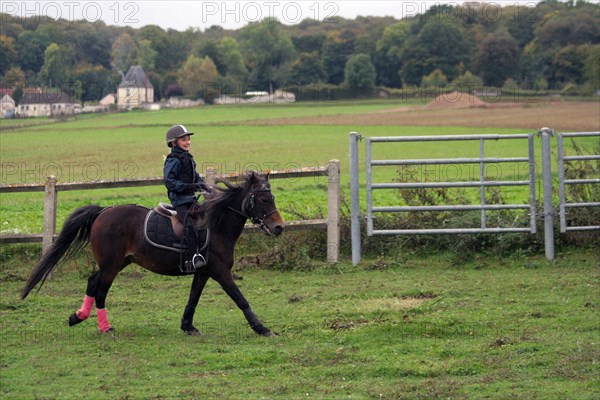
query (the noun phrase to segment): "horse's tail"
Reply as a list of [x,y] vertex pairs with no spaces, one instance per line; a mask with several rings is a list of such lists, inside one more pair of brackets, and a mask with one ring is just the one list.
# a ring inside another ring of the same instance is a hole
[[104,208],[96,205],[91,205],[82,207],[74,211],[65,222],[62,230],[56,240],[43,256],[33,271],[21,293],[21,299],[25,299],[31,290],[42,280],[41,287],[48,276],[61,259],[65,260],[72,256],[82,249],[90,239],[91,229],[92,225],[97,217]]

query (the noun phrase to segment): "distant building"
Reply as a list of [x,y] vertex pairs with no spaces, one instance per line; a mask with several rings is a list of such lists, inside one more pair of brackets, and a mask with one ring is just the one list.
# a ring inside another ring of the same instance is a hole
[[10,118],[14,117],[16,108],[14,99],[8,94],[5,94],[0,101],[0,107],[1,111],[0,114],[0,118]]
[[116,99],[115,95],[111,93],[112,94],[108,94],[100,100],[99,105],[108,107],[111,105],[116,103]]
[[82,110],[83,113],[87,113],[104,112],[108,111],[112,106],[116,104],[116,98],[115,94],[110,93],[105,96],[96,104],[93,103],[89,104],[85,104]]
[[80,111],[80,105],[63,92],[46,92],[42,93],[36,92],[27,92],[24,93],[17,110],[17,115],[24,117],[54,116],[65,115],[71,115]]
[[6,95],[13,96],[15,90],[12,88],[0,88],[0,98]]
[[124,77],[118,88],[117,99],[118,107],[128,109],[141,107],[140,106],[145,103],[152,103],[154,98],[154,88],[141,66],[132,66],[128,71]]

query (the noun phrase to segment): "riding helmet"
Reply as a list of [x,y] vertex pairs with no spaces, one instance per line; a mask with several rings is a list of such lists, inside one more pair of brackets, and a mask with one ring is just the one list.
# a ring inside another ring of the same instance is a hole
[[189,132],[185,126],[181,125],[174,125],[167,131],[166,136],[166,142],[168,147],[172,147],[173,143],[179,138],[187,135],[191,135],[190,136],[194,134],[193,132]]

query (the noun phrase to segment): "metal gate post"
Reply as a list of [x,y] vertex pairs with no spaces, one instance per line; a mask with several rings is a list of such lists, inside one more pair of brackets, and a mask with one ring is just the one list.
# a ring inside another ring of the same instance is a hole
[[352,261],[353,265],[357,265],[361,259],[360,213],[359,188],[359,176],[358,153],[358,141],[360,136],[357,132],[352,132],[349,137],[350,147],[350,180],[351,202],[351,235]]
[[551,158],[551,148],[550,139],[553,134],[552,129],[545,127],[538,130],[542,138],[542,159],[543,181],[543,205],[544,227],[545,251],[546,258],[549,260],[553,260],[555,256],[554,241],[554,233],[553,218],[554,214],[552,200],[552,185]]

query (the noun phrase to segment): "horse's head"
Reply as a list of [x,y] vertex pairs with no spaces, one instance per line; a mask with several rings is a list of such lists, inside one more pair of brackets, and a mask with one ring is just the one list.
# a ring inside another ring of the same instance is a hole
[[284,231],[285,224],[280,215],[275,204],[275,198],[272,193],[269,181],[269,173],[263,178],[254,172],[250,172],[246,178],[247,184],[247,194],[242,207],[244,211],[255,225],[256,224],[268,235],[272,234],[279,235]]

